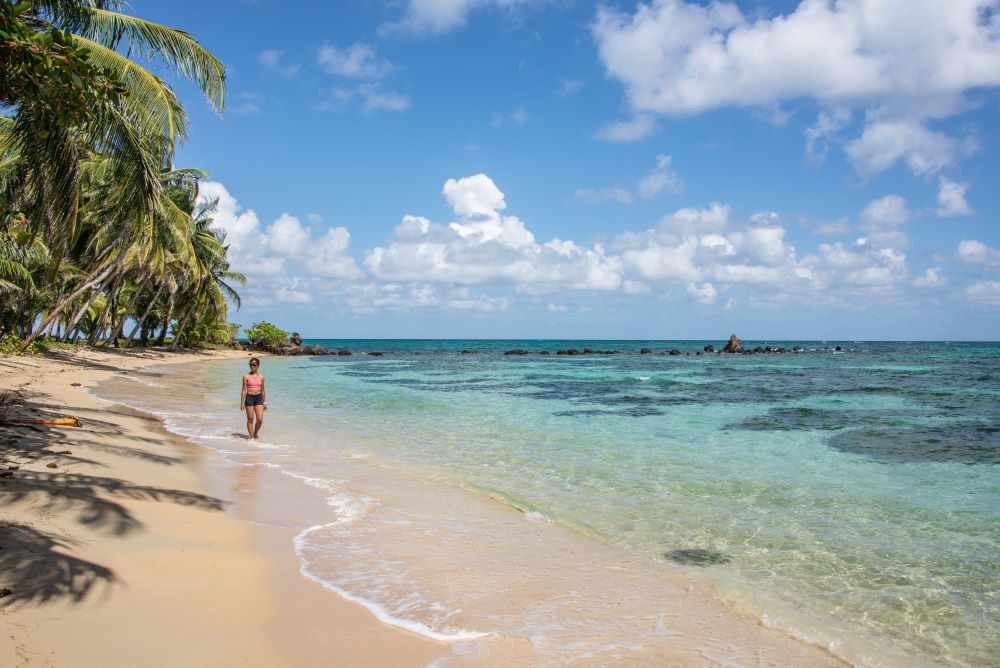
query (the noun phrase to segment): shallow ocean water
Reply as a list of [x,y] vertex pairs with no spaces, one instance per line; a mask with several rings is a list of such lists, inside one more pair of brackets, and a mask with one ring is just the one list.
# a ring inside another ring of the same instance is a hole
[[[298,502],[255,516],[301,529],[296,546],[305,573],[346,596],[362,601],[383,618],[427,635],[472,643],[483,633],[521,634],[552,661],[626,662],[659,640],[655,601],[643,600],[653,581],[635,580],[629,615],[609,624],[607,593],[573,579],[571,566],[539,547],[524,548],[523,561],[552,592],[577,591],[579,600],[565,610],[527,596],[505,596],[524,584],[499,561],[488,563],[487,544],[501,552],[529,534],[540,543],[566,529],[599,547],[604,570],[622,568],[691,582],[739,611],[823,647],[852,662],[871,665],[991,665],[1000,653],[1000,345],[971,343],[771,342],[760,345],[804,345],[805,353],[773,355],[639,355],[639,349],[699,351],[706,342],[580,341],[321,341],[326,348],[350,348],[352,356],[265,358],[270,410],[260,444],[234,438],[243,430],[236,404],[244,361],[205,365],[183,373],[187,387],[203,387],[204,397],[164,392],[182,380],[174,370],[125,377],[99,391],[164,415],[173,429],[202,441],[234,466],[280,472],[303,489]],[[522,511],[531,531],[513,526],[507,538],[462,498],[489,498]],[[575,647],[598,628],[618,629],[590,648]],[[557,349],[588,347],[622,354],[562,356]],[[503,356],[511,348],[551,351],[552,355]]]

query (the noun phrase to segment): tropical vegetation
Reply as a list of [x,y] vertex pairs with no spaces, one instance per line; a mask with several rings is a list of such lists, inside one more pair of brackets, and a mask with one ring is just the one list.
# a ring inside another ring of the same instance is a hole
[[234,286],[245,283],[242,275],[230,270],[224,235],[212,225],[213,203],[198,200],[198,182],[207,176],[202,170],[174,168],[173,157],[178,144],[187,138],[188,121],[183,107],[170,86],[147,68],[156,61],[195,83],[220,114],[225,102],[225,67],[187,33],[123,13],[121,0],[36,0],[18,3],[0,0],[0,333],[17,334],[22,350],[42,335],[67,341],[86,340],[100,345],[171,340],[171,346],[231,340],[236,332],[227,322],[228,305],[241,303]]

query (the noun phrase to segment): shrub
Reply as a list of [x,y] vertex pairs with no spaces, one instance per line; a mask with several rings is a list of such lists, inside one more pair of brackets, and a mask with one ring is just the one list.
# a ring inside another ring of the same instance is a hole
[[[0,354],[11,355],[21,355],[21,338],[12,332],[7,332],[0,329]],[[26,352],[33,354],[39,353],[39,348],[37,344],[33,343]]]
[[289,334],[269,322],[263,321],[254,324],[252,327],[245,329],[245,334],[247,338],[254,347],[266,349],[276,349],[283,343],[288,340]]

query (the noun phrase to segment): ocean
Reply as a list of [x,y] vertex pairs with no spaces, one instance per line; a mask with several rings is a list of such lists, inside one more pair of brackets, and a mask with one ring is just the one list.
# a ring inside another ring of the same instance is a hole
[[[687,649],[696,663],[802,662],[782,642],[791,635],[854,665],[994,666],[1000,658],[1000,351],[998,343],[744,341],[744,346],[802,347],[804,352],[754,355],[698,354],[709,341],[310,340],[351,355],[263,358],[269,407],[259,441],[247,441],[238,403],[243,360],[182,365],[117,376],[96,394],[160,415],[171,429],[207,447],[240,517],[296,530],[295,549],[304,575],[362,605],[386,622],[453,644],[455,660],[494,664],[529,653],[538,665],[654,665],[662,648]],[[772,654],[739,658],[743,631],[732,619],[764,624]],[[616,354],[558,355],[570,347]]]

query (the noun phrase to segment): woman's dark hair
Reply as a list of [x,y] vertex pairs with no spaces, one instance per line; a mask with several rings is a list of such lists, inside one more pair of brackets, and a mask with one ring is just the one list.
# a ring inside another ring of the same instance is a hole
[[251,364],[255,364],[259,367],[260,362],[259,358],[253,357],[249,360],[250,365]]

